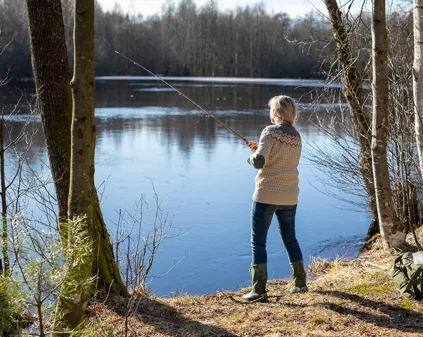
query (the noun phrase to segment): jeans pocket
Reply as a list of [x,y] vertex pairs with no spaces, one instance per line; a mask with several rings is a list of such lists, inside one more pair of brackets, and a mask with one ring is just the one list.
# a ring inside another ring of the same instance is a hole
[[287,206],[283,206],[283,209],[289,211],[291,211],[296,210],[297,206],[298,205],[291,205]]
[[286,205],[282,206],[279,206],[277,210],[280,211],[284,212],[284,214],[286,214],[295,215],[296,213],[297,205]]
[[276,208],[276,206],[274,205],[257,202],[254,202],[253,207],[253,212],[255,211],[259,212],[263,214],[271,214],[275,212]]

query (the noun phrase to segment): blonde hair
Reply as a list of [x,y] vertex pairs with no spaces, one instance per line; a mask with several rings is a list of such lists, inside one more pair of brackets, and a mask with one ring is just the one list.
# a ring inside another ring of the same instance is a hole
[[291,124],[293,124],[296,118],[296,106],[295,102],[291,97],[283,95],[279,95],[281,96],[276,96],[271,99],[268,104],[271,110],[270,115],[272,121],[276,124],[281,124],[285,122]]

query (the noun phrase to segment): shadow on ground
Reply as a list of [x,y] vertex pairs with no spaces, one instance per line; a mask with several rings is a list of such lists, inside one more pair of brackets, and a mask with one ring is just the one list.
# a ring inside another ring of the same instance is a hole
[[399,331],[406,332],[422,333],[423,329],[423,314],[417,311],[409,310],[396,306],[390,305],[385,303],[364,298],[356,295],[338,291],[318,291],[319,294],[328,296],[332,296],[340,299],[347,300],[364,307],[380,312],[381,315],[359,310],[355,308],[350,308],[332,303],[321,303],[319,304],[342,315],[351,315],[365,322],[386,328],[395,329]]
[[[160,333],[176,337],[201,337],[215,336],[222,337],[238,337],[238,336],[220,327],[214,326],[205,322],[201,322],[183,317],[176,309],[165,304],[148,297],[141,297],[136,299],[132,298],[130,313],[131,321],[135,320],[154,329],[154,333]],[[122,316],[125,316],[125,301],[123,298],[118,304],[114,301],[106,304],[109,310],[113,311]]]

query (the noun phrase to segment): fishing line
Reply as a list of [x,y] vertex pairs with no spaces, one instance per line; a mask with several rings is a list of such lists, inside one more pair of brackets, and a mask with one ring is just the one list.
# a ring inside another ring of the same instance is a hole
[[225,123],[219,118],[201,106],[190,98],[163,79],[140,64],[126,56],[122,54],[117,51],[115,51],[115,53],[126,59],[158,79],[175,91],[179,93],[178,94],[186,99],[194,105],[201,110],[208,116],[213,118],[213,119],[224,127],[231,132],[236,136],[244,141],[245,143],[248,142],[244,137],[229,126]]

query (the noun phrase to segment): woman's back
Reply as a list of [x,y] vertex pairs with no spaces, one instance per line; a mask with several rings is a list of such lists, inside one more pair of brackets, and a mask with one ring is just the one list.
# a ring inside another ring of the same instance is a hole
[[253,199],[258,202],[277,205],[293,205],[297,204],[299,191],[298,182],[298,166],[301,154],[301,136],[294,126],[289,124],[279,124],[266,127],[263,131],[259,142],[257,151],[253,154],[250,160],[253,164],[261,161],[264,161],[256,177],[256,188],[254,194]]

